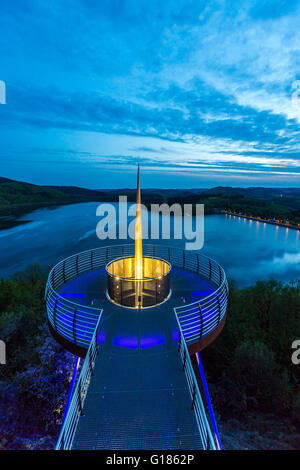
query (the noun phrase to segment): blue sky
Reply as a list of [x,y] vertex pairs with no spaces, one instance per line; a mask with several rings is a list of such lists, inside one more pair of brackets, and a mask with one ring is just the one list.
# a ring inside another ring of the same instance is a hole
[[209,187],[219,185],[246,186],[299,186],[300,142],[300,3],[294,0],[210,1],[195,1],[57,0],[46,2],[42,0],[1,0],[0,12],[0,80],[6,81],[6,105],[0,105],[0,176],[41,184],[77,185],[91,188],[132,187],[136,181],[136,165],[139,160],[142,167],[142,183],[144,187]]

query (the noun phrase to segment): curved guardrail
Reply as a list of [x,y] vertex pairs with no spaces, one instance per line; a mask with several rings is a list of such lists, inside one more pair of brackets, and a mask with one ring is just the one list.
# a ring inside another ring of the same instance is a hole
[[226,314],[229,290],[225,273],[222,267],[214,260],[205,257],[208,267],[208,271],[201,269],[202,272],[197,271],[216,285],[216,290],[209,295],[195,302],[189,304],[185,304],[174,308],[175,313],[178,320],[187,345],[192,344],[203,339],[215,330],[223,320]]
[[[45,297],[49,322],[55,331],[61,336],[77,346],[88,349],[97,322],[102,309],[80,304],[65,298],[59,291],[61,287],[69,281],[86,272],[105,267],[111,261],[120,257],[133,256],[135,248],[133,244],[125,244],[123,245],[114,245],[88,250],[66,258],[53,267],[49,274],[46,287]],[[227,304],[228,292],[227,280],[223,269],[217,262],[203,255],[175,247],[161,245],[143,244],[143,255],[157,257],[168,260],[174,267],[194,272],[210,281],[216,286],[216,290],[211,294],[194,303],[175,308],[176,315],[179,320],[183,334],[188,345],[206,336],[215,329],[225,316]]]

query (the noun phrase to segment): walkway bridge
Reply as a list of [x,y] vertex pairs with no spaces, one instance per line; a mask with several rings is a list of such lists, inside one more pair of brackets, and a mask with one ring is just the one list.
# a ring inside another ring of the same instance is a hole
[[56,449],[158,449],[219,449],[220,444],[213,416],[208,412],[201,395],[191,362],[190,355],[202,349],[214,339],[224,325],[228,295],[226,276],[222,268],[214,261],[199,254],[161,245],[144,245],[144,254],[167,259],[172,265],[172,294],[166,302],[158,306],[139,311],[118,306],[107,300],[105,292],[105,267],[108,262],[121,256],[131,256],[134,252],[134,245],[110,245],[112,246],[86,251],[70,257],[57,264],[49,274],[46,290],[46,302],[50,329],[57,340],[65,347],[75,354],[85,358],[65,416]]

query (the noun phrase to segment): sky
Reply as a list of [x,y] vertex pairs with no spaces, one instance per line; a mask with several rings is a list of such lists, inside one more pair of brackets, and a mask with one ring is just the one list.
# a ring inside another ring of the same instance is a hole
[[239,186],[298,187],[300,182],[300,2],[293,0],[219,0],[150,0],[51,0],[0,0],[0,79],[6,84],[6,104],[0,104],[0,176],[38,184],[57,185],[74,185],[98,189],[134,187],[136,183],[136,165],[140,161],[142,187],[179,188],[203,188],[217,186]]

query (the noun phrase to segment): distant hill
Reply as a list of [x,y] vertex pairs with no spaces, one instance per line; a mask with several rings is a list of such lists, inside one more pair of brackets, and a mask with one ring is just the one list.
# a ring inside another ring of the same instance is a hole
[[[119,195],[127,195],[129,201],[134,201],[136,194],[135,189],[130,189],[94,190],[73,186],[42,186],[24,182],[17,181],[2,177],[0,177],[0,215],[10,215],[23,212],[22,206],[42,206],[56,204],[65,204],[90,201],[118,201]],[[175,196],[179,194],[179,190],[169,189],[164,190],[156,189],[143,189],[144,202],[161,202],[166,201],[168,197]],[[187,196],[192,192],[188,190],[181,190],[180,194]]]
[[28,204],[50,203],[50,204],[59,202],[64,203],[86,200],[99,200],[103,197],[108,196],[99,191],[95,191],[87,189],[72,187],[42,186],[31,184],[29,183],[16,181],[0,177],[0,206],[7,206],[17,204],[17,205]]
[[[151,203],[187,203],[191,204],[200,203],[205,204],[205,210],[206,214],[218,212],[225,209],[241,212],[255,216],[288,220],[297,225],[300,221],[300,188],[270,188],[252,187],[246,188],[216,187],[209,189],[148,189],[142,189],[142,200],[147,206]],[[21,223],[16,218],[37,208],[46,206],[68,204],[91,201],[118,201],[119,195],[128,195],[128,201],[135,201],[135,189],[130,189],[94,190],[72,186],[41,186],[0,177],[0,228],[6,228]]]
[[110,200],[109,194],[101,192],[82,188],[70,187],[41,186],[0,177],[0,229],[9,228],[24,222],[16,218],[35,209],[47,206],[69,204],[90,201],[95,201]]

